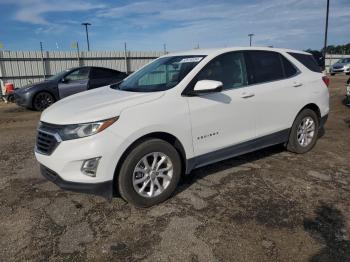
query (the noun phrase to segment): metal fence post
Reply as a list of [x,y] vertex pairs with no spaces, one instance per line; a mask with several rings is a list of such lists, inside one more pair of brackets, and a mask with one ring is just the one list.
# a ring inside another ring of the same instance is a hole
[[80,54],[78,41],[76,42],[77,44],[77,52],[78,66],[80,66]]
[[0,51],[0,102],[1,100],[1,96],[5,94],[2,94],[3,85],[2,87],[3,83],[4,85],[2,78],[4,77],[3,62],[2,60],[3,56],[3,51]]
[[46,78],[46,71],[43,52],[43,46],[41,41],[40,44],[41,58],[42,66],[44,81]]
[[128,74],[128,61],[127,52],[126,41],[124,44],[124,50],[125,64],[125,73]]

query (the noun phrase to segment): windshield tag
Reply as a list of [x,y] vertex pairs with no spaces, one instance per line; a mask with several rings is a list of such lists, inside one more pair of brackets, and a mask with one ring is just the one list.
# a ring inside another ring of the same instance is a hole
[[181,59],[179,63],[190,63],[199,62],[201,61],[203,57],[191,57],[189,58],[183,58],[182,61]]

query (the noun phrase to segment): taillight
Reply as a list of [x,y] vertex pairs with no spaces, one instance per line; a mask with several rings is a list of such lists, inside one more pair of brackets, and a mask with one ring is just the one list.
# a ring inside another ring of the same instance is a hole
[[325,83],[327,87],[329,87],[330,81],[330,80],[327,76],[323,76],[322,79],[324,83]]

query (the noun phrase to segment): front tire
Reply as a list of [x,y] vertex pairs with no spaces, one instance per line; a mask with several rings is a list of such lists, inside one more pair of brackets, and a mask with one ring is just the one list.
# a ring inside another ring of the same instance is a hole
[[47,92],[40,92],[34,96],[33,101],[33,109],[37,111],[42,111],[54,103],[55,101],[54,97],[49,93]]
[[149,207],[162,202],[169,198],[176,188],[181,176],[181,160],[179,155],[175,148],[167,142],[160,139],[149,139],[134,147],[128,154],[122,164],[118,177],[118,187],[120,195],[128,202],[138,207]]
[[287,146],[287,150],[299,154],[305,153],[309,151],[313,148],[316,143],[318,137],[319,125],[319,119],[317,115],[313,110],[309,109],[305,109],[299,113],[299,114],[296,118],[291,129],[289,140]]

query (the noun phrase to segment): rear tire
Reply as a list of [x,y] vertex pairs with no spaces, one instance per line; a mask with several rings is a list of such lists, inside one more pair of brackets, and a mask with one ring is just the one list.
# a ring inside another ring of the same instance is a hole
[[176,188],[181,176],[181,160],[179,155],[175,148],[167,142],[160,139],[149,139],[134,147],[128,154],[122,164],[118,177],[118,187],[120,195],[128,202],[138,207],[149,207],[162,202],[169,198]]
[[317,141],[319,129],[319,119],[317,114],[313,110],[309,109],[305,109],[299,113],[294,122],[290,132],[289,139],[287,146],[287,150],[299,154],[305,153],[309,151],[313,148]]
[[37,111],[42,111],[54,103],[55,101],[54,97],[49,93],[47,92],[40,92],[36,94],[33,99],[33,109]]

